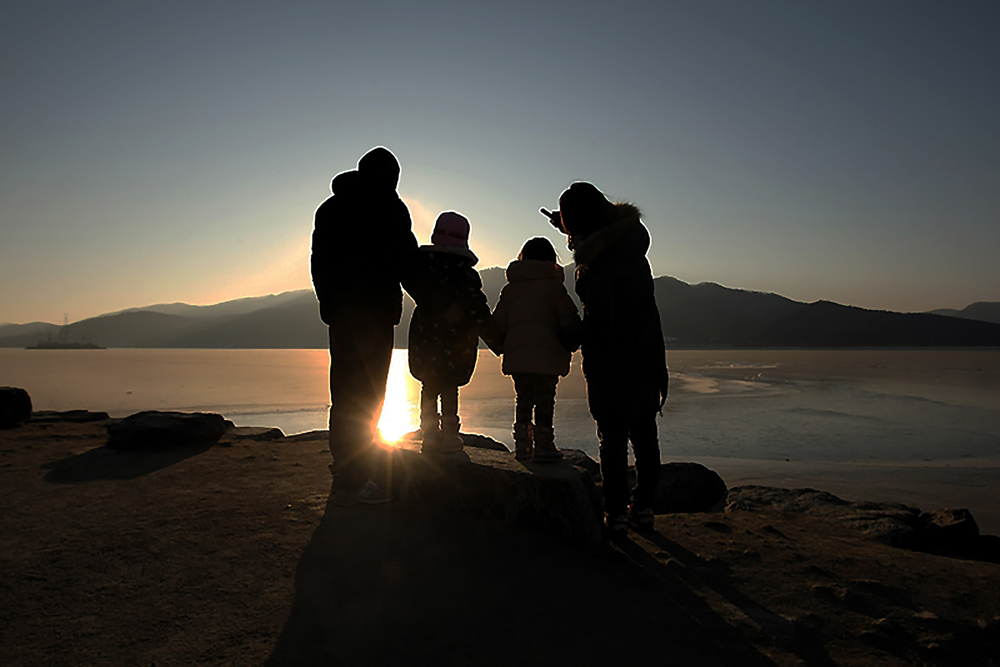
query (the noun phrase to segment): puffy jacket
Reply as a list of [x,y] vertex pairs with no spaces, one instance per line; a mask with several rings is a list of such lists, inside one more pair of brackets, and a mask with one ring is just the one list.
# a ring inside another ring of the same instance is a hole
[[[507,267],[506,272],[508,283],[502,290],[493,316],[503,337],[503,351],[502,372],[507,375],[529,373],[564,376],[569,373],[571,352],[564,344],[579,335],[580,321],[577,308],[564,287],[564,271],[557,263],[539,260],[516,260]],[[577,347],[571,341],[568,347]]]
[[574,255],[577,266],[576,291],[583,305],[583,370],[589,382],[610,382],[624,392],[637,396],[660,395],[660,402],[666,399],[668,379],[660,318],[654,295],[652,272],[646,256],[650,243],[649,233],[640,220],[637,209],[629,204],[616,204],[616,218],[614,222],[599,229],[577,243]]
[[474,267],[478,260],[470,250],[430,245],[424,245],[414,254],[404,281],[404,286],[416,303],[410,324],[408,361],[411,374],[422,382],[442,387],[466,385],[470,380],[477,360],[479,338],[482,334],[488,343],[492,342],[493,324],[480,276]]
[[320,318],[330,326],[344,318],[363,318],[377,326],[393,326],[399,323],[402,307],[401,277],[409,257],[416,251],[417,243],[412,231],[409,211],[395,191],[395,175],[366,175],[354,170],[338,175],[331,184],[333,195],[320,205],[315,214],[315,224],[312,237],[311,270],[313,283],[320,306]]

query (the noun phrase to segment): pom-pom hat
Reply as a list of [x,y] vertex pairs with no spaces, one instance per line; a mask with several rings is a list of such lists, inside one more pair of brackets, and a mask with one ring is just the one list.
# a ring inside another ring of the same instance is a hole
[[467,218],[454,211],[444,211],[438,217],[431,238],[432,245],[468,249],[468,242],[470,230],[470,224]]

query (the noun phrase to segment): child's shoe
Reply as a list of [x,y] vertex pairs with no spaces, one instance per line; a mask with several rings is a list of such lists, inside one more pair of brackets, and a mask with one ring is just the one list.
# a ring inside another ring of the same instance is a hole
[[557,462],[563,459],[563,453],[556,448],[554,444],[554,429],[551,427],[544,427],[536,425],[533,430],[534,450],[532,457],[533,461],[539,463],[546,463]]
[[442,434],[440,428],[440,416],[435,412],[421,413],[420,425],[421,449],[422,453],[436,453],[440,448],[442,440]]
[[460,430],[460,423],[457,416],[455,417],[441,417],[441,439],[440,443],[435,450],[435,453],[444,454],[458,453],[464,450],[464,442],[459,434]]
[[531,459],[534,453],[533,444],[533,431],[531,422],[527,423],[515,423],[513,426],[513,434],[515,446],[515,460],[524,460]]
[[637,530],[645,532],[654,530],[655,526],[655,518],[653,510],[649,508],[638,509],[636,504],[632,503],[629,507],[628,512],[628,520],[631,521]]

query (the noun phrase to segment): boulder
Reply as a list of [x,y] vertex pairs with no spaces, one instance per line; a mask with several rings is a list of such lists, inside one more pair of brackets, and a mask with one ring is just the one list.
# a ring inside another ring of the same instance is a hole
[[314,430],[290,435],[286,436],[285,441],[291,443],[300,442],[329,441],[329,431],[324,429],[325,430]]
[[32,405],[30,397],[25,389],[13,387],[0,387],[0,428],[8,429],[17,427],[27,423],[32,418]]
[[735,488],[730,490],[725,511],[766,511],[795,512],[828,518],[845,524],[855,529],[869,539],[893,546],[908,548],[913,544],[919,525],[920,510],[906,505],[891,503],[880,503],[844,500],[832,494],[807,488],[799,489],[788,489],[750,485]]
[[558,463],[542,464],[516,461],[510,452],[469,446],[462,453],[446,455],[424,455],[416,448],[399,447],[388,450],[391,485],[395,494],[403,501],[440,504],[453,510],[481,518],[543,531],[579,544],[594,545],[603,541],[603,518],[600,496],[589,471],[571,462],[587,455],[567,449],[567,460]]
[[143,411],[108,425],[108,447],[123,451],[128,451],[143,448],[153,448],[207,446],[217,443],[226,430],[226,421],[221,415],[212,413],[192,413],[149,411]]
[[465,446],[483,449],[488,449],[503,452],[510,452],[510,450],[506,445],[487,436],[479,434],[459,433]]
[[917,531],[909,547],[925,552],[946,555],[954,554],[961,555],[975,551],[979,545],[980,537],[979,527],[968,509],[951,509],[945,508],[920,514],[917,520]]
[[[510,449],[504,444],[486,435],[469,433],[459,433],[462,439],[465,447],[469,447],[499,451],[504,452],[510,452]],[[402,436],[399,441],[409,446],[415,446],[419,447],[421,442],[421,432],[418,430],[409,432]]]
[[[686,462],[661,463],[661,474],[653,506],[654,514],[662,514],[692,512],[704,512],[722,508],[728,493],[727,485],[717,473],[701,464]],[[628,475],[630,487],[636,484],[635,468],[630,465]]]
[[653,506],[654,514],[688,512],[706,512],[716,508],[721,508],[728,495],[728,488],[722,478],[714,471],[700,464],[687,462],[674,462],[661,465],[661,475]]
[[285,439],[285,435],[281,429],[276,427],[240,427],[232,426],[227,429],[225,437],[240,440],[269,441]]

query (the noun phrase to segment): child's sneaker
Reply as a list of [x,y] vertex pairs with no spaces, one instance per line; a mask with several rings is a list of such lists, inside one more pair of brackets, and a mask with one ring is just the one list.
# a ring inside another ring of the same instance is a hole
[[608,535],[612,540],[622,539],[627,536],[628,528],[628,521],[625,515],[608,515],[605,519],[605,523]]
[[642,531],[650,531],[654,530],[655,518],[652,508],[637,509],[635,503],[630,505],[628,512],[628,520],[633,523],[637,530]]
[[389,502],[394,499],[393,495],[386,489],[382,489],[374,480],[370,479],[357,491],[357,498],[359,502],[366,504],[379,504]]

